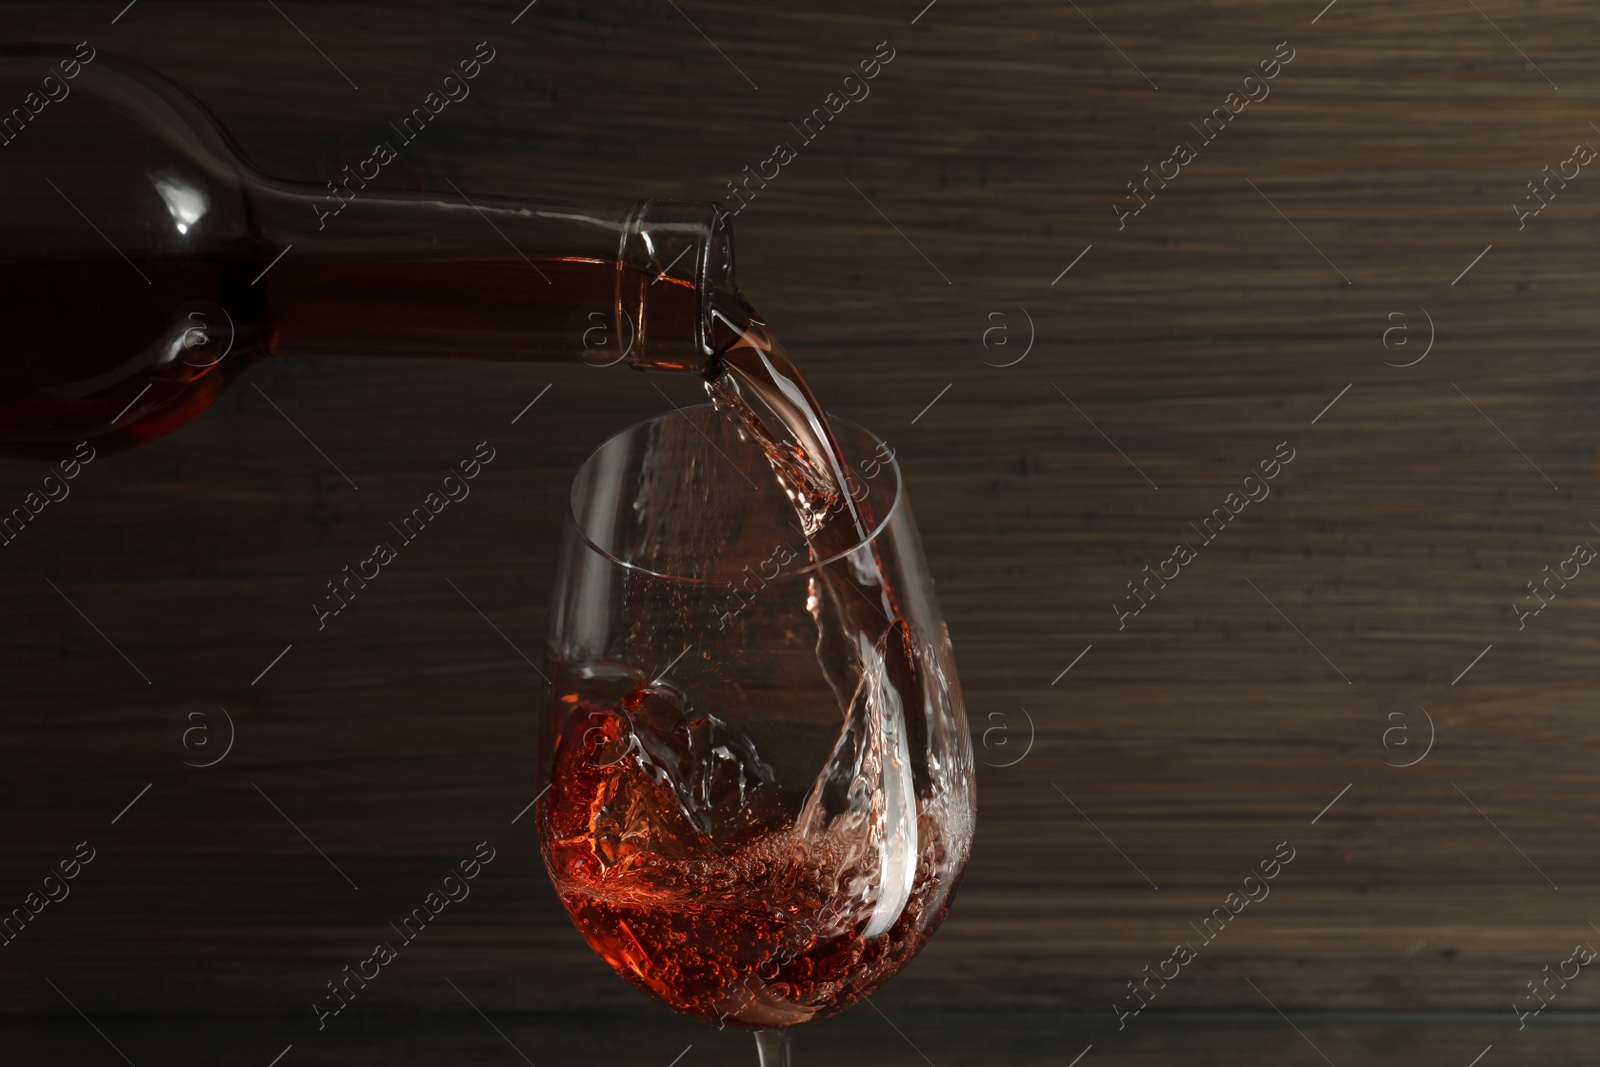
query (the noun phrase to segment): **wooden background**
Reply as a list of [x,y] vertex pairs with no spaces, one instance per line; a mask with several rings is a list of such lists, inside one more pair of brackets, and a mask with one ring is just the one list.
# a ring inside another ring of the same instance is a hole
[[[1111,1005],[1284,840],[1297,857],[1150,1009],[1419,1010],[1508,1008],[1527,981],[1600,932],[1596,600],[1600,579],[1586,571],[1521,632],[1510,606],[1527,583],[1597,534],[1596,177],[1585,171],[1521,232],[1511,203],[1594,130],[1599,9],[1575,0],[1371,3],[1020,1],[793,5],[640,0],[500,4],[180,3],[110,3],[0,4],[8,38],[91,42],[166,71],[212,106],[267,171],[320,183],[487,39],[499,58],[403,157],[420,184],[583,203],[717,197],[885,39],[897,58],[737,220],[741,280],[833,407],[898,448],[955,644],[981,767],[979,837],[954,913],[924,955],[875,999],[884,1011],[1086,1011],[1112,1041]],[[0,556],[0,907],[10,908],[83,839],[100,857],[0,958],[0,1011],[34,1013],[95,1013],[303,1013],[322,989],[485,838],[500,851],[484,878],[362,996],[361,1011],[468,1011],[447,978],[484,1011],[632,1010],[640,999],[586,950],[549,889],[528,822],[538,676],[453,584],[522,652],[539,657],[561,497],[578,461],[615,429],[694,396],[695,383],[587,368],[335,360],[260,365],[190,427],[135,454],[98,460]],[[472,491],[321,634],[307,604],[482,439],[500,452]],[[1242,115],[1120,232],[1110,205],[1285,40],[1296,57]],[[1295,461],[1123,631],[1110,605],[1285,440]],[[167,733],[180,705],[215,700],[238,728],[229,758],[204,771],[181,763]],[[0,506],[21,500],[43,471],[2,464]],[[1551,1009],[1600,1006],[1600,981],[1577,979]],[[353,490],[262,397],[265,393],[361,488]]]

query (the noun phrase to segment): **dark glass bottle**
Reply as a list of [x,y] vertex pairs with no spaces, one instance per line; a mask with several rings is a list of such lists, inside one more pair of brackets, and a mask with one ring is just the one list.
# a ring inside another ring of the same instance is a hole
[[183,89],[146,68],[84,46],[13,46],[0,56],[0,126],[0,287],[5,313],[0,331],[0,456],[57,459],[85,440],[101,452],[125,449],[170,432],[200,412],[250,363],[265,356],[316,354],[584,362],[707,372],[718,350],[711,307],[743,309],[732,281],[732,243],[725,213],[714,203],[645,201],[617,212],[450,194],[397,195],[370,188],[393,146],[384,146],[323,188],[279,181],[256,171],[215,117]]

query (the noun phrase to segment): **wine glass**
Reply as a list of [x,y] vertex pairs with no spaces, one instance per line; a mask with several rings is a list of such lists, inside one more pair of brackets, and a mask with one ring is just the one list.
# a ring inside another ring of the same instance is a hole
[[592,453],[575,476],[553,593],[540,747],[538,825],[545,863],[562,902],[587,943],[623,978],[672,1009],[712,1024],[755,1030],[763,1067],[788,1063],[788,1027],[839,1012],[883,984],[917,953],[945,915],[968,858],[976,808],[972,750],[951,648],[893,452],[867,430],[831,419],[864,532],[858,543],[829,559],[813,560],[795,511],[760,446],[731,419],[709,405],[679,409],[624,430]]

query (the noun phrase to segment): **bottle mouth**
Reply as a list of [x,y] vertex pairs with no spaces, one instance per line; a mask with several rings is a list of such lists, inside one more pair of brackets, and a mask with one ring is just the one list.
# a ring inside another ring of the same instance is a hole
[[[650,578],[693,585],[721,585],[744,568],[770,558],[773,543],[790,543],[803,558],[808,549],[803,537],[790,541],[775,529],[793,518],[792,503],[781,493],[764,453],[751,442],[740,442],[737,427],[711,404],[686,407],[644,419],[611,436],[584,460],[574,477],[567,499],[567,525],[584,547],[615,566]],[[875,434],[847,420],[828,416],[837,441],[853,466],[861,466],[857,484],[846,489],[870,507],[873,523],[850,543],[824,559],[784,568],[769,583],[806,579],[826,567],[839,565],[881,536],[899,511],[904,494],[901,472],[892,452]],[[692,481],[705,492],[707,506],[679,513],[680,526],[670,533],[655,528],[647,535],[628,526],[651,506],[637,491],[651,476],[648,452],[664,447],[663,437],[678,434],[678,440],[664,443],[672,452],[672,465],[697,469]],[[775,519],[772,528],[751,532],[749,520],[729,519],[738,534],[733,545],[718,539],[716,526],[726,517],[739,515],[741,506]],[[661,552],[661,546],[697,542],[707,546],[706,551]]]
[[618,254],[617,295],[618,335],[635,339],[627,359],[634,368],[712,372],[724,329],[715,324],[713,310],[735,315],[744,314],[745,304],[734,283],[734,261],[731,216],[719,202],[648,200],[637,203],[625,221]]

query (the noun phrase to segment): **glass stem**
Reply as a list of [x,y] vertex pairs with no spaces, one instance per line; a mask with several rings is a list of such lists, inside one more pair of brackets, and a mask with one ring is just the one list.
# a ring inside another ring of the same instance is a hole
[[781,1029],[756,1031],[755,1038],[760,1056],[760,1067],[790,1067],[790,1048],[789,1029]]

